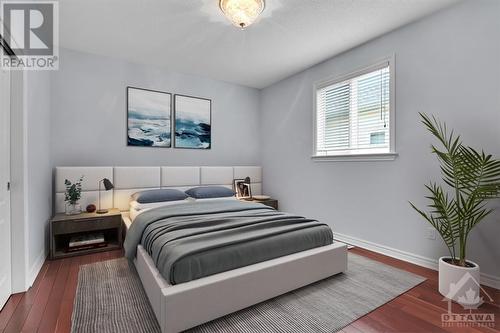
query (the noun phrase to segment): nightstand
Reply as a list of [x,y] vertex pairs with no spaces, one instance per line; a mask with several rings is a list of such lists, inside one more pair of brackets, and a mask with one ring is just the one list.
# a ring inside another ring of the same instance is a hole
[[270,198],[271,199],[262,200],[258,200],[254,199],[244,200],[245,201],[251,202],[260,203],[273,208],[277,210],[278,210],[278,200]]
[[[122,248],[123,241],[122,234],[122,229],[123,223],[121,213],[118,209],[110,209],[108,213],[104,214],[90,213],[82,213],[78,215],[73,215],[57,214],[50,220],[50,258],[55,259],[86,254],[97,252],[119,249]],[[68,249],[71,237],[85,235],[92,233],[103,233],[106,245],[93,248],[86,248],[69,252]]]

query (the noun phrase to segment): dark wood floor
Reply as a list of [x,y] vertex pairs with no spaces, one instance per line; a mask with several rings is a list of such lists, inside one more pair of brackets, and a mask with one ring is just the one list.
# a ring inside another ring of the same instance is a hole
[[[344,333],[387,332],[500,332],[500,291],[489,288],[485,289],[493,299],[482,305],[479,311],[485,313],[494,313],[496,317],[495,328],[485,327],[443,327],[441,321],[441,315],[447,311],[447,305],[437,291],[437,272],[362,249],[356,248],[349,251],[428,278],[425,282],[354,322],[343,330]],[[4,308],[0,313],[0,332],[19,333],[19,332],[64,333],[70,331],[73,302],[76,290],[79,267],[85,264],[117,258],[123,255],[122,251],[112,251],[77,257],[45,262],[32,288],[28,292],[12,295]],[[452,311],[459,313],[465,313],[460,306],[455,304]]]

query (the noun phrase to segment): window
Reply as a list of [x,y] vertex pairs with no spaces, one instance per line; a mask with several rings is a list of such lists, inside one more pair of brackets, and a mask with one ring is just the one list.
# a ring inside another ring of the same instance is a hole
[[327,81],[316,85],[315,126],[315,135],[314,158],[320,158],[353,157],[357,159],[367,158],[372,159],[394,159],[395,155],[394,148],[394,115],[392,102],[391,61],[384,62],[364,70],[351,74],[340,79]]

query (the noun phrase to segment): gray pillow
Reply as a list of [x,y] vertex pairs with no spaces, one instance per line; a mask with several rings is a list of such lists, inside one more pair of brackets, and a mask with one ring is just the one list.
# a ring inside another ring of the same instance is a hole
[[231,189],[225,187],[219,186],[208,186],[204,187],[197,187],[189,189],[185,193],[191,197],[198,199],[218,198],[225,197],[230,197],[235,195],[235,192]]
[[154,190],[149,190],[137,192],[132,195],[132,199],[142,204],[160,202],[175,201],[187,199],[188,195],[180,190],[172,189],[156,189]]

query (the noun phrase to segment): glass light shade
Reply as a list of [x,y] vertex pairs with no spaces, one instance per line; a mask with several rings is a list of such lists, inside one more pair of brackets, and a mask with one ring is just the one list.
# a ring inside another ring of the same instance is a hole
[[253,23],[263,11],[265,6],[265,0],[220,0],[219,5],[222,11],[229,20],[235,25],[241,28],[245,28]]

